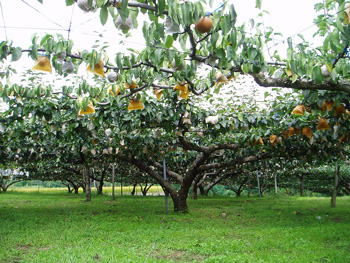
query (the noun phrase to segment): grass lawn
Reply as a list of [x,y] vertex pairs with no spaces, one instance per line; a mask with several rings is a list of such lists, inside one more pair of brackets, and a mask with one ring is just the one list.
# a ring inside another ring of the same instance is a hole
[[165,215],[164,197],[152,196],[118,196],[114,202],[110,196],[93,196],[92,202],[85,202],[83,194],[69,194],[65,191],[49,190],[51,191],[30,192],[11,191],[0,194],[0,262],[158,262],[342,262],[350,262],[350,197],[337,198],[337,208],[330,209],[330,198],[267,197],[263,198],[201,197],[197,200],[188,200],[190,212],[186,214],[177,214],[172,211],[171,199],[169,215]]

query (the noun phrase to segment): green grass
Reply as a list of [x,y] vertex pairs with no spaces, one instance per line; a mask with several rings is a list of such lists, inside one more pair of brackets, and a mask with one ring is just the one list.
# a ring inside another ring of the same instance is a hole
[[336,208],[330,209],[330,198],[299,198],[293,197],[263,198],[202,197],[198,200],[189,200],[190,214],[177,214],[172,211],[171,201],[169,215],[164,214],[164,198],[155,196],[118,196],[114,202],[110,196],[93,196],[92,202],[84,202],[84,194],[75,195],[55,190],[38,192],[25,192],[11,191],[0,194],[0,262],[343,262],[350,262],[350,197],[338,198]]

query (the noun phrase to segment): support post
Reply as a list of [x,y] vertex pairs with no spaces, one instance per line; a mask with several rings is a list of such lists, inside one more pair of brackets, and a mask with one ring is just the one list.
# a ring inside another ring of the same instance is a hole
[[275,191],[275,195],[277,195],[278,191],[277,179],[277,175],[275,172],[274,177]]
[[115,164],[113,164],[112,169],[112,200],[116,199],[115,198]]
[[[120,185],[121,189],[121,196],[123,196],[123,176],[121,172],[121,187]],[[130,189],[130,183],[129,185],[129,191]]]
[[[168,203],[167,196],[168,194],[166,190],[164,188],[165,198],[165,202],[166,214],[168,214]],[[163,167],[164,179],[167,180],[166,169],[166,162],[164,157],[163,162]]]
[[338,190],[339,184],[339,167],[338,163],[336,163],[335,174],[334,187],[331,200],[331,206],[332,208],[336,207],[336,198]]

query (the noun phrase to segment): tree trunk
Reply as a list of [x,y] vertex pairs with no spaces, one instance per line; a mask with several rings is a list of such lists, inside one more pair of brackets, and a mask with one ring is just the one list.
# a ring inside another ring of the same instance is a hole
[[312,189],[309,195],[311,197],[313,193],[317,190],[317,187],[314,187],[313,190]]
[[[187,213],[188,212],[187,199],[189,191],[191,184],[189,181],[184,180],[181,185],[179,190],[178,193],[177,209],[174,211]],[[174,205],[174,210],[175,208],[175,203]]]
[[83,176],[85,184],[85,191],[86,197],[86,201],[91,201],[91,190],[90,179],[89,168],[86,166],[84,166],[83,171]]
[[133,185],[133,189],[131,193],[132,196],[134,196],[136,192],[136,189],[137,183],[134,183]]
[[174,206],[174,210],[177,212],[181,212],[186,213],[188,212],[187,200],[188,192],[182,191],[180,189],[178,197],[177,210],[176,208],[176,211]]
[[74,185],[74,193],[77,194],[79,193],[79,186]]
[[192,183],[192,186],[191,199],[198,199],[198,189],[199,187],[202,194],[202,190],[205,190],[203,189],[201,190],[200,186],[202,185],[207,175],[202,173],[201,173],[197,175]]
[[198,193],[198,188],[196,183],[195,181],[192,185],[191,199],[195,200],[198,199],[198,195],[197,191]]
[[336,165],[335,174],[334,187],[331,200],[331,206],[332,208],[336,207],[336,198],[338,190],[339,184],[339,176],[338,178],[339,172],[339,166],[338,164]]
[[198,187],[200,191],[200,193],[202,196],[206,195],[206,192],[203,186],[203,184],[199,185]]
[[72,191],[69,184],[67,185],[68,191],[68,193],[72,193]]
[[141,184],[141,189],[143,196],[147,196],[147,193],[149,190],[154,184],[153,183],[149,185],[148,185],[146,180],[146,184],[144,188],[142,190],[142,186]]
[[97,194],[99,195],[103,195],[103,184],[104,184],[102,179],[99,183],[98,181],[98,190]]
[[303,173],[300,177],[299,175],[300,181],[300,195],[303,197],[305,195],[304,182],[304,175]]

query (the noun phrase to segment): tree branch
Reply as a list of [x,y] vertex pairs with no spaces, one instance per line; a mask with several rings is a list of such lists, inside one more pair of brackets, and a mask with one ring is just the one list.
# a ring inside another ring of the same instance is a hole
[[200,166],[198,170],[202,172],[205,171],[212,169],[224,168],[233,166],[237,164],[244,163],[254,162],[259,160],[271,158],[272,157],[268,154],[262,154],[258,156],[249,156],[237,159],[222,163],[213,163]]
[[266,77],[263,73],[253,74],[249,74],[252,76],[257,84],[263,87],[274,87],[289,88],[305,90],[321,90],[336,91],[340,91],[350,93],[350,83],[346,81],[340,80],[335,84],[330,80],[320,83],[314,83],[310,80],[297,80],[293,82],[291,79],[281,78],[276,78]]
[[[167,175],[168,175],[180,183],[182,183],[183,179],[183,177],[177,173],[170,170],[166,169]],[[157,162],[152,162],[157,169],[161,170],[163,169],[163,165]]]

